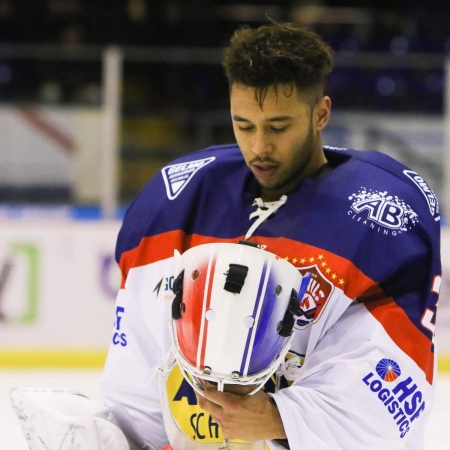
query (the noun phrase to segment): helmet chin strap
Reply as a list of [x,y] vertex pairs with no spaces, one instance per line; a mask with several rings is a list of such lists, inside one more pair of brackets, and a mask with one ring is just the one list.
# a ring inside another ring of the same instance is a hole
[[247,232],[245,236],[245,240],[249,239],[253,234],[262,222],[263,222],[282,206],[286,203],[287,199],[287,195],[282,195],[279,200],[272,202],[265,202],[260,198],[256,198],[253,203],[253,206],[257,206],[257,210],[251,213],[249,217],[250,220],[256,217],[257,219],[252,225]]

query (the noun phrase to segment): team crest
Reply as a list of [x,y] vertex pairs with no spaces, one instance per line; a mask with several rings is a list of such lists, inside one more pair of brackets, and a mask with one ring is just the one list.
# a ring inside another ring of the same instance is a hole
[[202,168],[216,159],[215,156],[203,159],[175,164],[167,166],[162,169],[162,174],[166,188],[167,195],[170,200],[174,200],[183,190],[192,179],[195,174]]
[[300,302],[300,306],[296,318],[295,329],[303,329],[311,325],[318,320],[330,297],[334,289],[334,285],[324,277],[316,265],[299,269],[302,276],[305,276],[306,273],[310,273],[310,279],[305,293]]

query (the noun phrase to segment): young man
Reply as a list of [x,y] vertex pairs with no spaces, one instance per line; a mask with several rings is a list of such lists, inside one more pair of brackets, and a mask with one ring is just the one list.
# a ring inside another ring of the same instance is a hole
[[[329,119],[331,102],[324,94],[325,77],[331,70],[331,50],[317,35],[291,24],[270,24],[257,29],[242,28],[235,33],[225,54],[224,65],[230,87],[231,116],[237,144],[210,148],[180,158],[162,169],[141,192],[127,211],[117,243],[116,256],[124,278],[117,300],[115,329],[104,373],[102,392],[106,403],[126,407],[146,448],[159,449],[171,443],[174,448],[220,448],[223,438],[266,443],[261,447],[301,449],[423,449],[425,425],[433,403],[435,377],[434,326],[440,284],[439,211],[436,197],[423,179],[416,173],[383,154],[324,147],[320,136]],[[260,391],[253,396],[217,391],[213,384],[206,385],[203,395],[195,395],[176,368],[161,364],[171,347],[169,328],[173,296],[173,255],[204,243],[236,243],[244,238],[292,263],[303,274],[310,273],[309,287],[296,312],[296,332],[283,370],[287,382],[275,393]]]

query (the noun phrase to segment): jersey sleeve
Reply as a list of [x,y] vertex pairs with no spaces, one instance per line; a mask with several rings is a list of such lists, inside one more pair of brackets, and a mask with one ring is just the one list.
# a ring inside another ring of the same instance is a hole
[[434,396],[434,389],[426,380],[424,374],[410,358],[389,339],[380,323],[368,313],[364,305],[353,303],[336,325],[332,327],[320,341],[306,361],[293,385],[273,395],[281,415],[291,449],[300,448],[310,448],[319,449],[340,448],[390,449],[407,448],[413,435],[423,436],[423,431]]
[[[173,249],[177,247],[176,239],[162,236],[147,236],[137,213],[131,208],[124,221],[117,243],[117,252],[119,264],[122,274],[122,283],[116,299],[114,328],[102,379],[101,393],[105,403],[115,403],[124,406],[130,414],[139,433],[156,449],[160,449],[169,443],[164,426],[160,402],[159,381],[157,373],[162,360],[170,348],[168,301],[165,297],[170,288],[173,271]],[[145,214],[149,213],[144,209]]]
[[[434,341],[436,311],[441,276],[440,253],[440,226],[436,214],[430,212],[429,203],[418,187],[395,179],[389,174],[377,184],[388,186],[387,193],[395,192],[396,198],[381,190],[369,198],[367,187],[349,198],[350,202],[346,219],[329,225],[327,233],[336,237],[329,247],[334,253],[321,252],[321,262],[315,266],[314,279],[319,284],[319,272],[333,283],[330,296],[324,289],[326,302],[320,305],[321,311],[307,328],[298,330],[299,341],[302,335],[307,336],[307,345],[302,355],[304,363],[291,378],[293,384],[271,395],[278,406],[291,449],[303,448],[326,449],[334,448],[397,449],[423,449],[424,431],[434,401],[436,361]],[[305,249],[303,253],[307,261],[310,256]],[[332,259],[338,253],[342,259]],[[329,276],[338,273],[334,281]]]
[[118,403],[126,408],[134,420],[137,429],[146,440],[159,449],[169,443],[163,420],[158,372],[171,347],[169,328],[174,273],[173,260],[174,250],[183,251],[188,245],[186,238],[189,225],[194,221],[193,217],[198,213],[180,192],[198,201],[198,192],[205,192],[201,187],[208,172],[202,169],[216,160],[215,149],[184,157],[165,167],[149,181],[127,210],[116,244],[116,260],[122,273],[122,280],[116,303],[114,329],[102,380],[101,393],[106,403]]
[[155,449],[159,449],[168,444],[168,440],[164,428],[160,404],[158,378],[155,373],[159,360],[159,356],[163,350],[160,342],[156,341],[142,318],[141,309],[137,304],[131,293],[125,288],[120,290],[117,297],[114,329],[112,339],[103,373],[101,387],[101,395],[106,404],[119,404],[125,407],[130,414],[138,431]]

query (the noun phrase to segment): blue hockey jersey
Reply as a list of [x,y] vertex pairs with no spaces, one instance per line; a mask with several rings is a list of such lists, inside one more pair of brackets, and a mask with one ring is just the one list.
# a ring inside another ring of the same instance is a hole
[[[174,249],[182,252],[201,243],[234,242],[247,237],[263,248],[291,262],[303,274],[309,272],[311,276],[306,295],[301,299],[296,320],[296,332],[290,354],[294,362],[286,365],[286,376],[293,384],[272,395],[279,409],[291,449],[368,448],[422,448],[425,423],[433,402],[436,357],[433,343],[436,312],[441,277],[439,208],[436,196],[420,175],[382,153],[324,147],[325,155],[332,169],[317,177],[305,178],[287,194],[287,201],[255,228],[253,224],[266,208],[260,198],[260,189],[236,145],[213,147],[182,157],[162,169],[146,186],[128,209],[117,241],[116,258],[122,272],[122,284],[117,301],[115,329],[103,380],[103,394],[106,400],[123,404],[133,415],[142,434],[157,448],[174,441],[163,424],[160,397],[164,396],[174,403],[179,398],[179,408],[168,406],[174,416],[186,410],[186,424],[179,418],[177,427],[195,442],[220,442],[199,429],[199,420],[192,425],[192,398],[175,387],[167,387],[168,394],[148,379],[170,348],[169,328]],[[278,448],[278,444],[268,441],[269,448]]]

